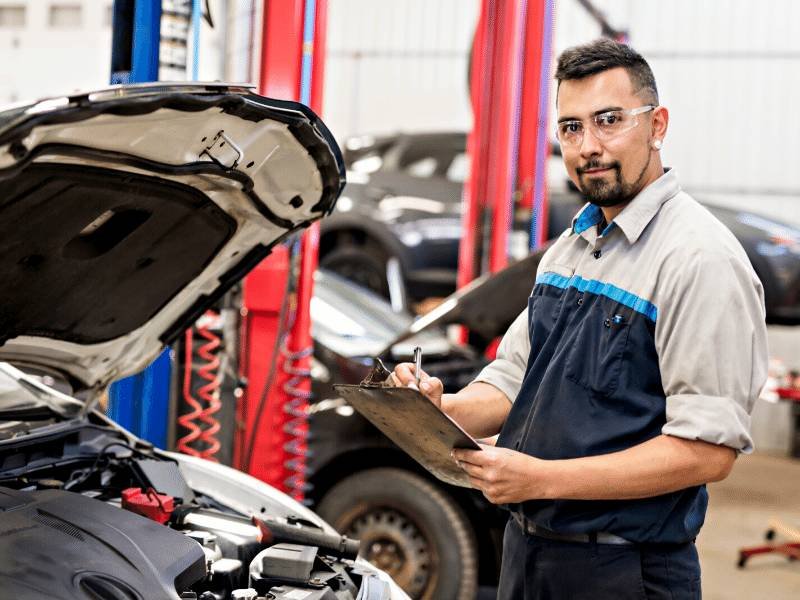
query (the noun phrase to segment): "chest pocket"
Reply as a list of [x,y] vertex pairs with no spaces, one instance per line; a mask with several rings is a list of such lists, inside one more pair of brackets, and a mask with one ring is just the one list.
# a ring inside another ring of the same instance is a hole
[[567,352],[564,375],[569,380],[601,396],[612,396],[618,388],[621,370],[626,357],[630,328],[631,310],[625,306],[604,298],[588,295],[578,295],[572,330],[575,334],[568,340],[570,346]]

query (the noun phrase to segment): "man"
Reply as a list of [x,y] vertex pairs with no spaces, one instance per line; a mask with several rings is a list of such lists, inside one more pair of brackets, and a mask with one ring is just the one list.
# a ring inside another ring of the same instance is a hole
[[[421,373],[420,390],[477,438],[501,433],[495,446],[484,445],[480,451],[456,450],[453,456],[492,503],[506,505],[511,514],[505,533],[499,599],[700,598],[700,571],[694,541],[704,520],[707,502],[706,483],[726,478],[738,452],[750,452],[749,412],[766,378],[767,358],[762,288],[744,252],[730,232],[680,188],[675,173],[662,167],[659,152],[668,129],[668,110],[659,104],[655,81],[647,62],[629,47],[606,39],[564,51],[556,66],[558,134],[567,171],[588,202],[542,258],[528,306],[505,334],[496,357],[469,386],[455,394],[442,394],[442,382]],[[392,373],[396,383],[407,386],[414,380],[413,365],[401,364]]]

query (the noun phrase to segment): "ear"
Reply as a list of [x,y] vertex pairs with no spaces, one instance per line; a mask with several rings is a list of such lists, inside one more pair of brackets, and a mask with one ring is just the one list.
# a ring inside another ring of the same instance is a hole
[[663,106],[660,106],[653,110],[652,124],[653,128],[652,135],[653,142],[658,141],[660,146],[663,141],[667,132],[669,120],[669,113],[667,108]]

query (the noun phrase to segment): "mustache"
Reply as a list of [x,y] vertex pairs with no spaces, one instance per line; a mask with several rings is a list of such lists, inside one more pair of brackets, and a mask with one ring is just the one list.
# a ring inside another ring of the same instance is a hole
[[615,161],[608,163],[602,163],[598,161],[589,161],[584,165],[576,169],[578,175],[583,175],[587,170],[604,169],[614,169],[619,170],[620,165],[619,162]]

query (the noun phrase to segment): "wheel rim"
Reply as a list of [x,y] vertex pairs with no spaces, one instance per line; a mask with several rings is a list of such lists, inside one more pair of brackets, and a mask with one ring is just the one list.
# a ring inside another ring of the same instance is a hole
[[388,508],[376,508],[357,516],[348,524],[341,528],[348,536],[361,540],[362,556],[375,566],[385,571],[413,598],[424,598],[434,582],[433,566],[436,562],[432,546],[415,523],[399,512]]

